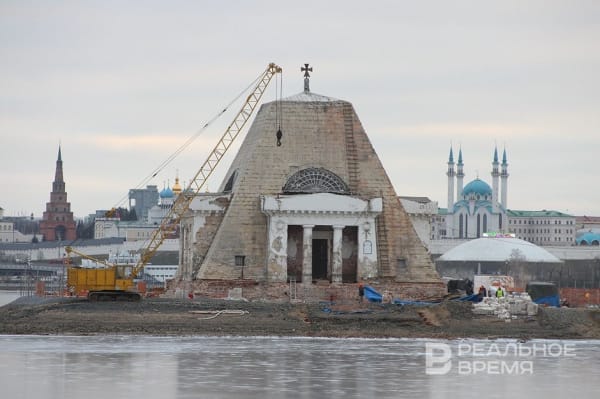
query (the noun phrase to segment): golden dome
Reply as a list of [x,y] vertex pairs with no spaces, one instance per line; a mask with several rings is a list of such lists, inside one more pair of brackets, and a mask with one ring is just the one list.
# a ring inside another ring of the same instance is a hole
[[177,176],[175,179],[175,183],[172,188],[173,193],[177,195],[181,193],[182,191],[181,185],[179,183],[179,179]]

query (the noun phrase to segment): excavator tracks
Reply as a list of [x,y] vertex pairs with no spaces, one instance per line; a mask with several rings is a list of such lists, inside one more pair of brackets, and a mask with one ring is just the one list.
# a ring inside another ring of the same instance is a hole
[[106,301],[124,301],[135,302],[141,300],[141,296],[138,292],[120,291],[114,290],[116,291],[93,291],[88,293],[88,300],[95,302]]

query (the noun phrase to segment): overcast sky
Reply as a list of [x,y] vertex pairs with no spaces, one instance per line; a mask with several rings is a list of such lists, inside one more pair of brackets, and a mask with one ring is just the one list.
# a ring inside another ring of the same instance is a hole
[[[467,182],[479,176],[491,185],[490,171],[494,146],[507,151],[509,165],[508,208],[526,210],[553,209],[577,215],[600,215],[599,159],[600,153],[600,1],[292,1],[1,1],[0,6],[0,179],[2,190],[0,205],[7,216],[32,214],[40,218],[50,197],[59,142],[62,146],[66,189],[76,217],[116,205],[154,169],[230,101],[272,61],[283,67],[283,95],[288,96],[302,91],[301,64],[310,63],[314,69],[311,80],[312,92],[351,101],[399,195],[427,196],[447,207],[447,163],[449,148],[462,146]],[[183,182],[193,176],[234,114],[229,112],[200,137],[183,154],[165,168],[150,184],[173,184],[177,172]],[[226,157],[207,187],[216,191],[234,153]],[[263,102],[275,100],[275,84],[270,85]]]

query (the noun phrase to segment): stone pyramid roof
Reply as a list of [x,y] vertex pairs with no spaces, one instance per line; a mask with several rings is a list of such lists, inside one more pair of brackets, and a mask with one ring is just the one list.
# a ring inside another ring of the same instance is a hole
[[[197,251],[193,273],[200,279],[239,279],[240,273],[231,260],[237,255],[245,255],[244,277],[264,281],[269,273],[267,258],[268,218],[261,210],[261,196],[281,194],[286,181],[298,171],[308,168],[323,168],[338,176],[348,185],[351,196],[364,200],[379,197],[383,199],[383,212],[377,219],[376,231],[378,244],[378,275],[402,282],[440,282],[427,251],[418,237],[351,103],[306,91],[278,101],[262,105],[223,181],[219,191],[231,192],[231,200],[206,252]],[[281,146],[277,146],[276,133],[279,116],[283,133]]]

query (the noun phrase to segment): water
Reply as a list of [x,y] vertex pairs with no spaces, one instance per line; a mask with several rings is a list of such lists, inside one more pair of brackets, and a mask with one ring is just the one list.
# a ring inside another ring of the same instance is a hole
[[17,291],[0,290],[0,306],[3,306],[15,300],[20,297],[20,295],[18,291]]
[[[26,398],[104,399],[109,398],[343,398],[505,398],[542,397],[546,399],[573,397],[585,398],[596,397],[599,384],[597,378],[600,367],[600,341],[531,341],[521,345],[555,346],[554,352],[532,358],[532,373],[524,375],[505,375],[481,373],[474,376],[461,374],[455,364],[447,375],[427,375],[425,371],[425,343],[447,344],[454,355],[462,347],[495,345],[500,349],[518,345],[513,341],[485,341],[469,340],[459,341],[399,339],[347,339],[211,337],[89,336],[0,336],[0,383],[3,398],[13,399]],[[488,354],[480,357],[460,357],[466,361],[498,359],[513,361],[525,359],[512,354],[502,357]],[[557,353],[556,349],[567,345],[573,353]]]

